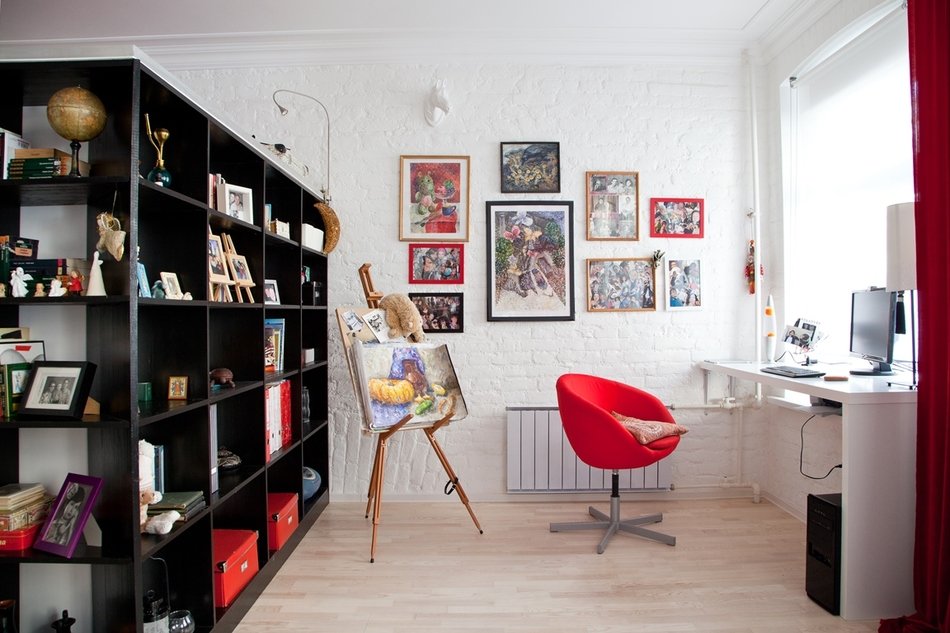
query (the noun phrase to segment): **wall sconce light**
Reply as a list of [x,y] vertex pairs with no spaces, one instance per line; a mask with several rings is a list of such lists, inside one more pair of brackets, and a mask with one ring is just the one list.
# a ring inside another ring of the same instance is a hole
[[424,113],[426,121],[429,125],[434,127],[439,125],[443,120],[450,110],[450,105],[447,92],[447,84],[446,80],[437,80],[435,84],[428,95],[424,105]]
[[314,205],[323,219],[325,236],[324,245],[324,252],[328,254],[336,247],[340,236],[340,227],[339,220],[335,212],[329,205],[332,199],[330,191],[330,118],[326,106],[316,98],[307,94],[287,89],[277,89],[272,95],[272,99],[283,117],[290,111],[278,102],[277,97],[278,93],[288,93],[312,100],[322,108],[327,120],[327,151],[326,174],[326,186],[320,190],[324,200]]

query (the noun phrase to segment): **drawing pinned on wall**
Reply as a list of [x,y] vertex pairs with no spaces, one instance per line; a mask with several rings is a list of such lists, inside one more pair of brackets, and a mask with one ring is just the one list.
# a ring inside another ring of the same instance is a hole
[[352,346],[354,364],[357,370],[364,424],[370,432],[388,429],[408,414],[414,415],[406,427],[423,427],[433,424],[454,410],[451,420],[461,420],[467,416],[467,410],[458,379],[446,345],[429,344],[387,343],[365,344],[358,341]]

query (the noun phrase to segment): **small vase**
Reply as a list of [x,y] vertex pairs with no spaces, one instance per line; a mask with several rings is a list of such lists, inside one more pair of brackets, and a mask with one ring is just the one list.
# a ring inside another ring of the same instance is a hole
[[0,633],[18,633],[15,624],[15,600],[11,599],[0,600]]
[[162,187],[170,187],[171,179],[171,173],[165,168],[163,159],[159,159],[153,169],[148,173],[147,178],[150,181]]
[[170,613],[169,618],[169,633],[194,633],[196,626],[192,615],[189,610],[177,610]]

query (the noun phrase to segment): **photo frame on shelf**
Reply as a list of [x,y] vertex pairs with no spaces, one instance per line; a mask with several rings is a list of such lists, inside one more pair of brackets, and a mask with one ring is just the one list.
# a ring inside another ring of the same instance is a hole
[[650,198],[650,237],[685,238],[702,238],[704,234],[705,219],[704,214],[704,201],[700,198]]
[[82,418],[96,368],[95,363],[84,361],[38,361],[33,363],[33,368],[29,375],[22,397],[19,416],[67,418],[74,419]]
[[593,241],[600,240],[639,241],[638,171],[587,171],[586,176],[587,200],[587,239]]
[[253,205],[253,191],[249,188],[243,187],[225,182],[224,185],[218,188],[217,210],[232,217],[250,224],[254,224]]
[[74,473],[68,473],[60,490],[33,544],[33,549],[39,550],[67,558],[72,558],[102,487],[103,479]]
[[8,419],[12,419],[18,412],[27,381],[32,367],[32,363],[27,362],[6,363],[1,366],[3,374],[2,407],[3,416]]
[[522,201],[486,201],[488,232],[487,240],[488,321],[571,321],[575,320],[574,297],[574,282],[573,201],[543,201],[526,200]]
[[399,241],[454,241],[467,242],[469,238],[470,210],[469,180],[470,176],[470,156],[418,156],[404,155],[400,157]]
[[422,328],[424,333],[464,333],[464,312],[463,293],[408,293],[408,297],[416,305],[422,319]]
[[459,243],[424,243],[420,244],[408,244],[409,284],[462,284],[464,280],[464,245]]
[[167,399],[170,401],[187,400],[188,396],[188,387],[189,381],[188,376],[170,376],[168,382]]
[[263,283],[264,299],[264,303],[268,305],[280,305],[280,299],[277,281],[273,279],[265,279]]
[[501,142],[500,147],[500,176],[502,193],[560,193],[560,163],[559,142]]
[[667,310],[695,310],[702,307],[702,298],[701,259],[668,259],[666,263]]
[[176,272],[160,272],[160,277],[165,294],[165,298],[178,300],[183,298],[183,293]]
[[240,287],[253,287],[256,285],[252,278],[248,264],[245,256],[234,253],[228,253],[227,259],[233,278],[234,284]]
[[137,267],[137,274],[138,296],[144,298],[152,298],[150,283],[149,283],[145,266],[142,262],[137,262],[136,269]]
[[44,342],[39,340],[14,340],[8,341],[0,342],[0,365],[22,362],[33,362],[46,360]]
[[208,240],[209,282],[213,283],[221,283],[226,284],[231,283],[231,279],[229,275],[225,257],[225,251],[220,237],[209,233]]
[[643,311],[656,311],[656,272],[653,257],[646,258],[596,258],[586,259],[588,311],[593,312]]

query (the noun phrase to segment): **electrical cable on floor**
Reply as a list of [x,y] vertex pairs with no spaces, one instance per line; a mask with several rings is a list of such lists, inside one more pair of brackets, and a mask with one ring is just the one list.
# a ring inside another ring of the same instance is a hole
[[804,441],[804,428],[809,422],[817,416],[817,414],[815,414],[806,419],[801,428],[800,435],[801,440],[800,457],[800,473],[807,478],[814,480],[822,480],[827,478],[835,469],[842,468],[842,464],[838,464],[830,469],[824,476],[812,476],[805,473],[803,469]]

